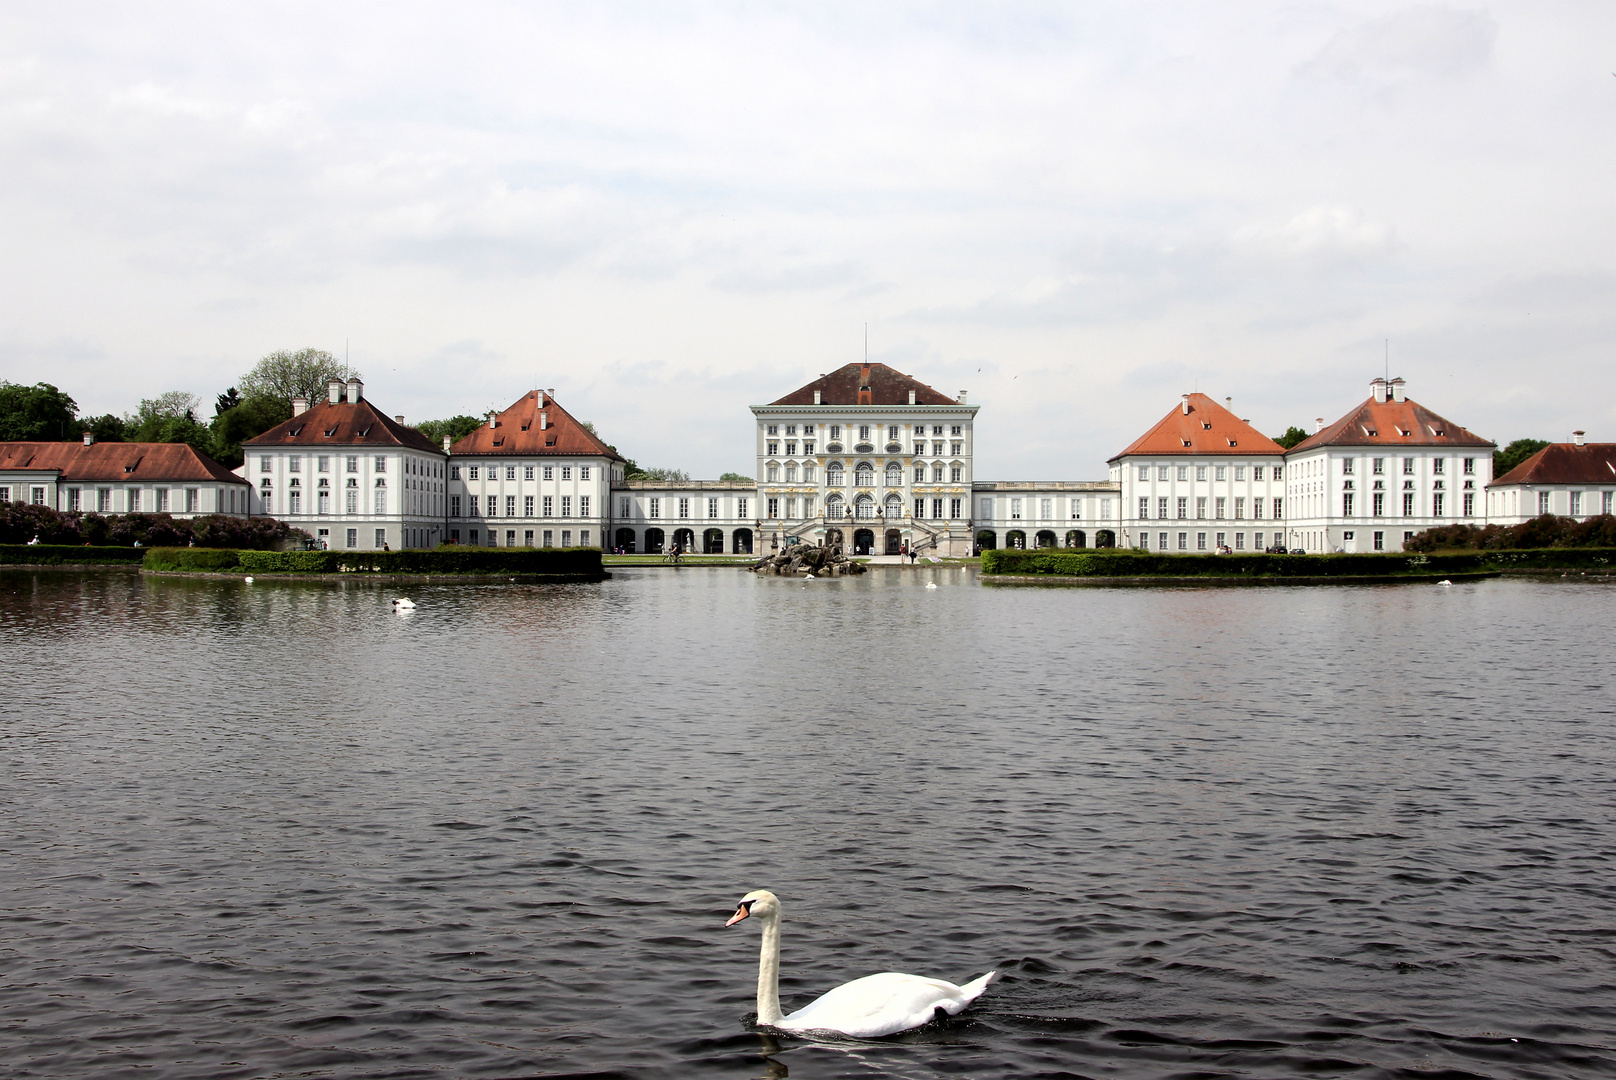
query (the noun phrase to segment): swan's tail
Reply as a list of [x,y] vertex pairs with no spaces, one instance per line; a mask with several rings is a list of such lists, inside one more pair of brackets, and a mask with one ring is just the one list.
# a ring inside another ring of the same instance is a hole
[[960,995],[964,1002],[968,1004],[973,1001],[983,993],[992,982],[996,981],[998,976],[996,970],[987,973],[965,984],[960,987]]

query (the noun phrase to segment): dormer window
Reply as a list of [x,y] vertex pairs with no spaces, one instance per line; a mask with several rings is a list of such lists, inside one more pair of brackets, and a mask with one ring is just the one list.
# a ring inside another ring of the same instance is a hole
[[324,430],[324,436],[328,438],[334,436],[337,428],[334,424],[333,426]]
[[1212,423],[1203,420],[1202,424],[1203,430],[1210,430],[1212,427]]
[[367,436],[371,426],[367,426],[359,430],[357,434],[361,439]]
[[298,425],[288,431],[288,437],[295,437],[300,434],[303,428],[303,425]]
[[1233,448],[1237,446],[1237,441],[1231,438],[1226,440],[1229,447]]
[[1190,439],[1183,439],[1181,441],[1183,448],[1190,448],[1192,444]]

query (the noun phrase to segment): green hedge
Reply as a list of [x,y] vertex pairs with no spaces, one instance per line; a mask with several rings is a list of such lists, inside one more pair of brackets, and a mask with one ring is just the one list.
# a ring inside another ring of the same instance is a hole
[[989,550],[981,555],[984,574],[1129,577],[1317,577],[1471,573],[1510,569],[1566,569],[1616,566],[1616,548],[1582,548],[1436,553],[1357,553],[1302,555],[1240,553],[1221,555],[1156,553],[1130,549],[1080,550]]
[[493,548],[447,547],[431,550],[373,551],[270,551],[187,548],[156,548],[146,550],[145,568],[156,570],[275,572],[351,574],[534,574],[589,578],[602,577],[601,550],[593,548]]
[[52,565],[71,564],[135,564],[140,562],[144,553],[142,549],[127,547],[54,544],[0,544],[0,564]]

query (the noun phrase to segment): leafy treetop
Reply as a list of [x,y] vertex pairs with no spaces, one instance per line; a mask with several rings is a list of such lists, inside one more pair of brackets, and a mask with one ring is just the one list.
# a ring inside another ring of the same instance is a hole
[[1550,445],[1548,441],[1526,438],[1515,440],[1502,449],[1494,451],[1493,474],[1495,478],[1502,476],[1539,451]]
[[251,370],[238,380],[238,386],[242,397],[265,396],[289,402],[294,398],[303,397],[313,402],[326,397],[328,383],[333,379],[345,380],[356,375],[345,363],[324,350],[305,348],[297,351],[282,350],[270,353],[258,361]]
[[40,382],[31,387],[0,380],[0,441],[73,441],[80,437],[81,430],[75,420],[77,406],[73,399],[50,384]]
[[1283,435],[1273,437],[1273,441],[1287,450],[1297,445],[1309,437],[1307,432],[1300,427],[1290,426]]

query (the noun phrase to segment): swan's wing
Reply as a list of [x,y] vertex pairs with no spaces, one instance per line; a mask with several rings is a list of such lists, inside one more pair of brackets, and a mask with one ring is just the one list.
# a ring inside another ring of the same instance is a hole
[[919,1027],[931,1021],[940,1006],[952,1016],[962,1010],[976,994],[963,994],[961,987],[947,981],[894,972],[888,972],[863,977],[834,988],[803,1008],[785,1017],[778,1026],[785,1029],[803,1031],[833,1031],[856,1037],[873,1038]]

